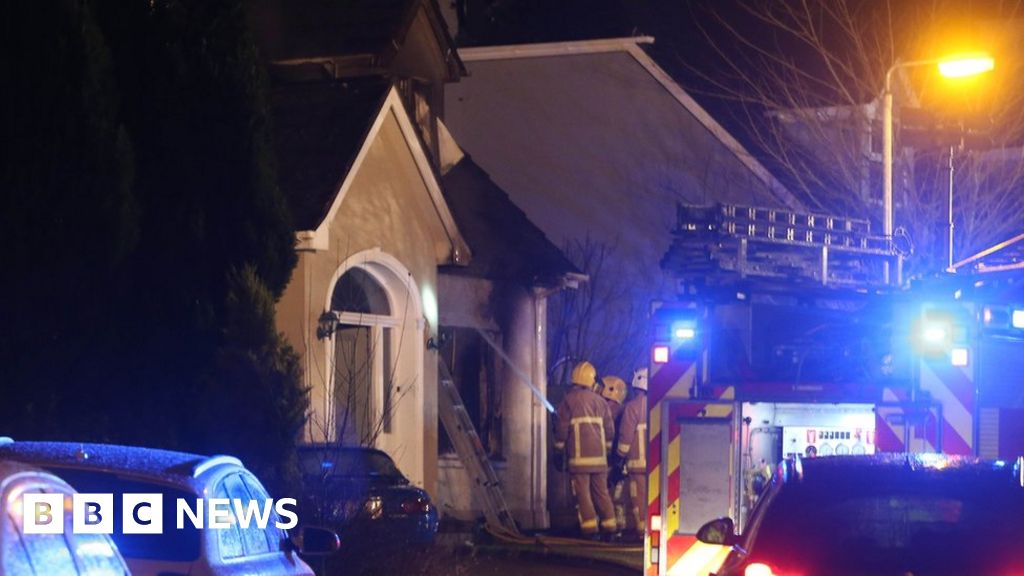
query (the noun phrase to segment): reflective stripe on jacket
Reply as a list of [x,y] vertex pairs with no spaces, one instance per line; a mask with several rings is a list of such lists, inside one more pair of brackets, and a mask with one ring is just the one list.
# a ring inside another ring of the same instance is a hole
[[645,473],[647,465],[646,458],[647,428],[647,403],[646,394],[638,393],[633,399],[626,403],[620,424],[620,428],[616,450],[619,455],[627,458],[627,470],[631,473]]
[[569,471],[573,473],[593,473],[607,470],[608,464],[607,456],[611,449],[614,436],[614,427],[610,411],[604,399],[594,391],[575,386],[566,395],[557,410],[557,421],[555,435],[555,446],[557,450],[566,450]]

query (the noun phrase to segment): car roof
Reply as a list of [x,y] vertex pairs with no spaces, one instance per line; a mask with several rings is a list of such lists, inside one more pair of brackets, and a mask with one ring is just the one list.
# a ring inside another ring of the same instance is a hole
[[204,456],[192,453],[150,448],[107,444],[68,442],[12,442],[0,442],[0,460],[15,460],[41,467],[50,467],[98,470],[156,480],[172,485],[197,487],[204,484],[204,476],[223,466],[244,467],[236,458],[225,456]]
[[848,478],[855,474],[903,475],[948,477],[973,476],[995,476],[1004,475],[1008,480],[1020,474],[1020,461],[987,460],[971,456],[961,456],[930,453],[916,454],[892,453],[880,453],[872,455],[831,456],[788,460],[779,466],[778,475],[782,483],[796,480],[801,482],[832,481],[841,478]]
[[315,451],[330,452],[358,452],[370,454],[377,454],[391,459],[390,455],[383,451],[375,448],[367,447],[341,445],[334,443],[310,443],[298,445],[299,452],[311,452]]

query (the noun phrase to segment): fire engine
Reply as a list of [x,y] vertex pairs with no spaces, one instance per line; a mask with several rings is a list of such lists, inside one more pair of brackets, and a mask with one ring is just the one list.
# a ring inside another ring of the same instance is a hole
[[963,261],[960,272],[905,288],[902,281],[902,257],[890,239],[872,236],[868,221],[722,204],[709,207],[680,206],[673,242],[661,265],[678,280],[678,299],[653,304],[650,323],[650,372],[648,406],[648,498],[644,575],[709,574],[720,564],[729,550],[696,542],[695,533],[708,520],[729,515],[740,530],[765,483],[781,459],[881,452],[937,452],[1007,459],[1024,453],[1024,345],[1024,306],[1013,265],[989,267],[1000,274],[980,274],[977,258]]

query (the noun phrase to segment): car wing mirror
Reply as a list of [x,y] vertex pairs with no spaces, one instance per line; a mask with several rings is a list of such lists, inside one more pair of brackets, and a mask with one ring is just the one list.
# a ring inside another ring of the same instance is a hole
[[304,526],[295,534],[285,541],[286,548],[304,555],[328,555],[340,549],[340,540],[338,535],[332,530],[326,528],[313,526]]
[[731,546],[737,543],[739,539],[735,533],[735,527],[731,518],[723,517],[705,523],[698,531],[696,535],[697,539],[703,543],[726,546]]

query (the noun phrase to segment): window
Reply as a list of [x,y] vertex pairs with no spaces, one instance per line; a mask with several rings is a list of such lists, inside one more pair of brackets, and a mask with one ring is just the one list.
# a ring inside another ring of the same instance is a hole
[[[241,534],[233,515],[230,528],[208,530],[217,534],[219,551],[222,559],[232,559],[242,557],[244,553]],[[225,482],[222,481],[215,492],[214,498],[225,499],[230,498],[226,488]]]
[[[771,560],[797,573],[881,574],[885,573],[964,574],[1015,573],[1021,562],[1019,551],[1024,537],[1008,518],[1018,518],[1024,509],[1024,499],[1008,474],[992,471],[891,471],[873,472],[868,464],[863,468],[824,473],[817,481],[807,477],[802,482],[784,485],[763,509],[763,517],[747,547],[753,558]],[[844,571],[822,570],[823,566],[844,567]]]
[[[115,513],[113,539],[123,557],[181,562],[189,562],[198,558],[200,550],[200,532],[187,520],[182,530],[166,530],[161,534],[124,534],[122,528],[122,516]],[[81,493],[111,493],[115,495],[115,502],[119,502],[123,493],[158,493],[163,495],[164,502],[176,502],[180,497],[194,506],[197,495],[147,481],[120,477],[115,474],[101,471],[59,468],[52,470]],[[163,523],[164,527],[176,525],[176,508],[172,505],[165,505],[163,509]]]
[[259,506],[259,511],[254,511],[253,515],[249,516],[247,523],[236,515],[235,520],[242,540],[244,553],[248,556],[269,553],[270,547],[263,528],[259,526],[257,515],[262,513],[263,507],[263,501],[252,497],[239,475],[235,474],[224,478],[224,484],[232,503],[233,510],[236,501],[240,503],[244,510],[252,510],[251,505]]
[[[267,525],[264,531],[271,552],[275,552],[280,550],[282,541],[288,536],[285,531],[277,527],[277,523],[281,521],[275,510],[271,508]],[[271,500],[267,493],[255,478],[242,474],[241,478],[247,489],[252,499],[258,502],[262,508],[263,504]]]
[[[474,328],[441,327],[443,345],[440,351],[440,359],[445,362],[472,422],[489,456],[496,459],[501,457],[502,425],[501,392],[496,380],[498,363],[495,353]],[[439,424],[439,453],[453,453],[454,448],[443,426]],[[500,341],[500,334],[494,333],[489,335],[493,341]]]
[[375,446],[380,435],[394,433],[393,416],[395,404],[402,394],[401,385],[395,381],[395,365],[399,342],[395,341],[395,328],[400,327],[400,319],[395,316],[389,295],[383,284],[368,270],[356,267],[348,270],[339,278],[332,293],[331,308],[338,314],[339,323],[335,330],[333,364],[335,407],[334,423],[337,439],[348,445]]
[[104,575],[125,574],[125,570],[110,540],[103,534],[75,534],[73,537],[75,554],[81,566],[81,573],[87,575]]
[[332,294],[331,310],[362,314],[369,314],[387,316],[391,313],[387,294],[383,286],[366,271],[359,268],[352,268],[344,273],[338,281]]

